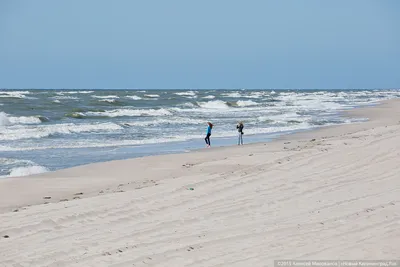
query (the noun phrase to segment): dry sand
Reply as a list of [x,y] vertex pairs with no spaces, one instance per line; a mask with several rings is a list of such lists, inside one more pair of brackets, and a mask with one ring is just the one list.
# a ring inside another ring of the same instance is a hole
[[290,135],[270,143],[207,149],[184,154],[159,156],[94,164],[29,177],[0,179],[0,266],[253,266],[273,266],[273,260],[286,259],[400,259],[400,100],[392,100],[375,107],[352,110],[352,115],[371,118],[369,122],[326,128],[315,131]]

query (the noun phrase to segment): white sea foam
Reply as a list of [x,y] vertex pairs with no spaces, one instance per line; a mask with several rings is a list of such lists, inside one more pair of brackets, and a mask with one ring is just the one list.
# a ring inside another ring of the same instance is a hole
[[289,131],[302,130],[313,128],[313,126],[312,126],[307,123],[302,123],[295,125],[278,127],[258,128],[252,128],[244,130],[244,131],[246,135],[263,134],[280,133]]
[[23,116],[17,117],[11,116],[3,112],[0,112],[0,126],[4,126],[18,124],[37,124],[41,123],[41,121],[38,117],[30,116],[29,117]]
[[287,112],[289,113],[278,114],[267,116],[262,116],[258,117],[258,121],[267,121],[271,120],[273,124],[287,124],[291,122],[297,122],[301,123],[305,122],[311,118],[311,116],[307,115],[300,115],[294,112]]
[[71,94],[90,94],[94,92],[95,91],[63,91],[55,93],[58,95]]
[[[48,171],[47,168],[40,166],[34,162],[29,160],[20,159],[14,158],[0,158],[0,178],[3,177],[8,177],[23,176],[31,174],[41,173],[45,171]],[[1,147],[0,145],[0,149],[1,151]]]
[[338,103],[333,101],[338,100],[342,100],[344,96],[340,96],[340,99],[336,99],[339,97],[336,94],[328,92],[320,92],[305,94],[307,93],[282,92],[277,99],[281,100],[283,103],[285,105],[297,107],[297,109],[304,110],[337,110],[344,109],[348,108],[348,105]]
[[52,97],[52,99],[59,100],[79,100],[79,97],[70,96],[58,95],[60,96],[56,96]]
[[64,93],[68,94],[90,94],[95,92],[93,91],[69,91]]
[[44,173],[50,171],[45,167],[37,165],[33,166],[21,167],[12,168],[8,177],[15,177],[26,176],[36,174]]
[[157,94],[156,94],[146,94],[143,96],[150,98],[157,98],[161,96]]
[[60,100],[57,99],[52,102],[56,103],[61,103]]
[[[246,136],[253,134],[271,134],[322,126],[331,123],[349,123],[353,120],[337,119],[337,111],[359,104],[370,104],[383,99],[400,96],[399,91],[353,92],[278,92],[272,97],[280,102],[270,102],[273,92],[244,90],[230,93],[240,94],[240,98],[229,99],[219,97],[219,92],[207,91],[202,95],[199,103],[188,103],[192,100],[179,101],[180,97],[174,97],[174,92],[168,91],[160,93],[165,101],[158,101],[158,95],[148,101],[146,108],[129,107],[101,112],[79,112],[83,116],[94,116],[89,119],[75,120],[78,124],[65,124],[52,125],[56,120],[58,115],[70,111],[70,106],[66,112],[63,105],[52,105],[53,108],[59,108],[60,112],[55,111],[54,120],[48,123],[40,123],[38,118],[29,113],[25,113],[25,119],[12,115],[0,116],[0,147],[0,151],[20,151],[59,148],[80,148],[126,146],[181,141],[197,138],[201,141],[203,136],[205,121],[210,120],[216,124],[213,137],[229,137],[237,134],[233,128],[237,120],[244,120],[246,124],[245,132]],[[97,110],[91,105],[103,101],[113,101],[117,98],[101,98],[97,99],[85,96],[64,93],[55,97],[80,97],[79,106],[72,106],[84,110]],[[104,121],[116,123],[111,127],[104,125],[96,129],[87,125],[93,121]],[[140,94],[136,91],[130,96],[125,92],[120,93],[108,92],[103,94],[114,94],[126,100],[130,98],[136,100],[134,94]],[[9,99],[3,99],[7,113],[14,113],[8,104]],[[27,167],[21,163],[14,166],[8,165],[7,171],[15,167]],[[146,138],[141,141],[137,134],[138,130]],[[171,103],[172,107],[167,106],[169,97],[174,99]],[[46,92],[42,99],[46,99],[46,94],[54,96],[53,92]],[[67,104],[76,103],[73,101],[61,101]],[[9,117],[19,118],[11,122]],[[27,157],[36,154],[27,152]],[[183,95],[183,99],[194,96]],[[54,97],[49,101],[60,101]],[[159,109],[162,105],[166,105],[165,109]],[[24,109],[17,112],[30,112]],[[25,164],[33,167],[38,164]],[[141,103],[131,101],[132,105]],[[97,95],[103,96],[96,91]],[[31,95],[38,96],[32,92]],[[39,104],[37,100],[34,105]],[[19,154],[25,156],[23,152]]]
[[0,98],[29,98],[26,95],[31,93],[28,91],[0,91]]
[[318,99],[315,99],[311,100],[298,100],[294,101],[294,105],[297,106],[299,106],[305,109],[310,110],[324,110],[328,109],[333,110],[346,109],[346,106],[342,105],[338,103],[332,102],[325,102]]
[[67,148],[82,148],[113,147],[126,146],[139,145],[154,144],[172,142],[186,141],[187,140],[197,138],[204,138],[203,135],[195,135],[186,134],[182,135],[178,135],[156,138],[152,138],[141,140],[129,139],[131,140],[121,140],[110,142],[100,142],[94,139],[92,140],[77,140],[73,142],[69,143],[65,143],[53,145],[45,145],[35,146],[27,147],[29,146],[21,147],[14,147],[0,146],[0,151],[8,151],[6,152],[15,151],[26,151],[39,150]]
[[154,126],[164,124],[175,125],[181,125],[185,124],[194,125],[198,125],[206,123],[206,121],[199,119],[194,119],[182,117],[175,117],[172,119],[158,119],[147,121],[131,121],[123,123],[124,125],[133,126]]
[[184,92],[179,92],[175,93],[175,95],[184,96],[196,96],[196,92],[192,91],[188,91]]
[[99,100],[101,102],[114,103],[118,100],[114,99],[103,99]]
[[255,106],[259,104],[251,100],[239,100],[238,102],[237,100],[237,105],[240,107]]
[[126,97],[131,99],[134,100],[141,100],[142,98],[138,96],[132,95],[134,96],[126,96]]
[[16,165],[20,164],[29,165],[33,165],[34,163],[32,161],[28,160],[24,160],[12,158],[0,158],[0,165],[4,166],[5,165]]
[[193,108],[197,106],[193,104],[194,103],[188,102],[186,103],[185,103],[178,105],[182,107],[186,107]]
[[212,109],[227,109],[229,108],[227,104],[223,101],[219,100],[213,100],[215,101],[202,102],[198,102],[198,104],[201,108]]
[[243,95],[244,98],[248,98],[257,99],[263,97],[265,94],[265,92],[253,92],[249,95]]
[[90,97],[101,99],[118,99],[119,97],[120,96],[113,95],[101,96],[93,95]]
[[120,125],[113,123],[104,123],[82,124],[66,123],[68,124],[60,124],[41,126],[42,125],[28,126],[24,126],[20,125],[2,128],[0,128],[0,140],[12,140],[33,139],[37,139],[47,137],[56,134],[67,134],[89,132],[101,132],[114,131],[118,130],[123,129]]
[[116,110],[111,110],[103,112],[89,112],[83,113],[84,117],[85,115],[94,116],[101,116],[116,117],[133,116],[131,117],[142,116],[168,116],[173,114],[169,111],[165,109],[114,109]]
[[240,93],[236,92],[231,92],[233,93],[225,93],[221,95],[223,96],[233,98],[239,98],[243,97]]

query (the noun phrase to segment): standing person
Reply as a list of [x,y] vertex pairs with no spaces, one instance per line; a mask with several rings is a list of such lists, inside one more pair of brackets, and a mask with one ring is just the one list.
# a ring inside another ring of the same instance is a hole
[[238,131],[238,145],[243,145],[243,129],[244,127],[243,122],[239,122],[236,127]]
[[207,122],[208,126],[207,129],[206,138],[205,136],[205,141],[207,145],[207,147],[210,147],[211,145],[210,139],[211,133],[213,126],[214,125],[210,122]]

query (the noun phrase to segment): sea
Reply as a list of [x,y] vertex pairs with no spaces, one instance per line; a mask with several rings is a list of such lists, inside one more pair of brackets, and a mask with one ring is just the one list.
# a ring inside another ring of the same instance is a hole
[[212,147],[237,145],[237,135],[236,124],[241,120],[244,124],[244,143],[267,142],[285,134],[326,126],[355,123],[369,118],[348,118],[342,111],[361,106],[373,105],[382,100],[400,97],[400,90],[202,90],[105,90],[101,89],[85,90],[36,90],[0,90],[0,177],[22,176],[61,169],[91,163],[161,154],[188,152],[206,147],[204,140],[208,120],[214,124],[211,140]]

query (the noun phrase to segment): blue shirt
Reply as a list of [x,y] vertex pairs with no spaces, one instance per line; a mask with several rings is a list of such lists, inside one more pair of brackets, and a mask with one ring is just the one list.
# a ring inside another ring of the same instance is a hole
[[211,127],[209,125],[207,129],[207,134],[211,134]]

